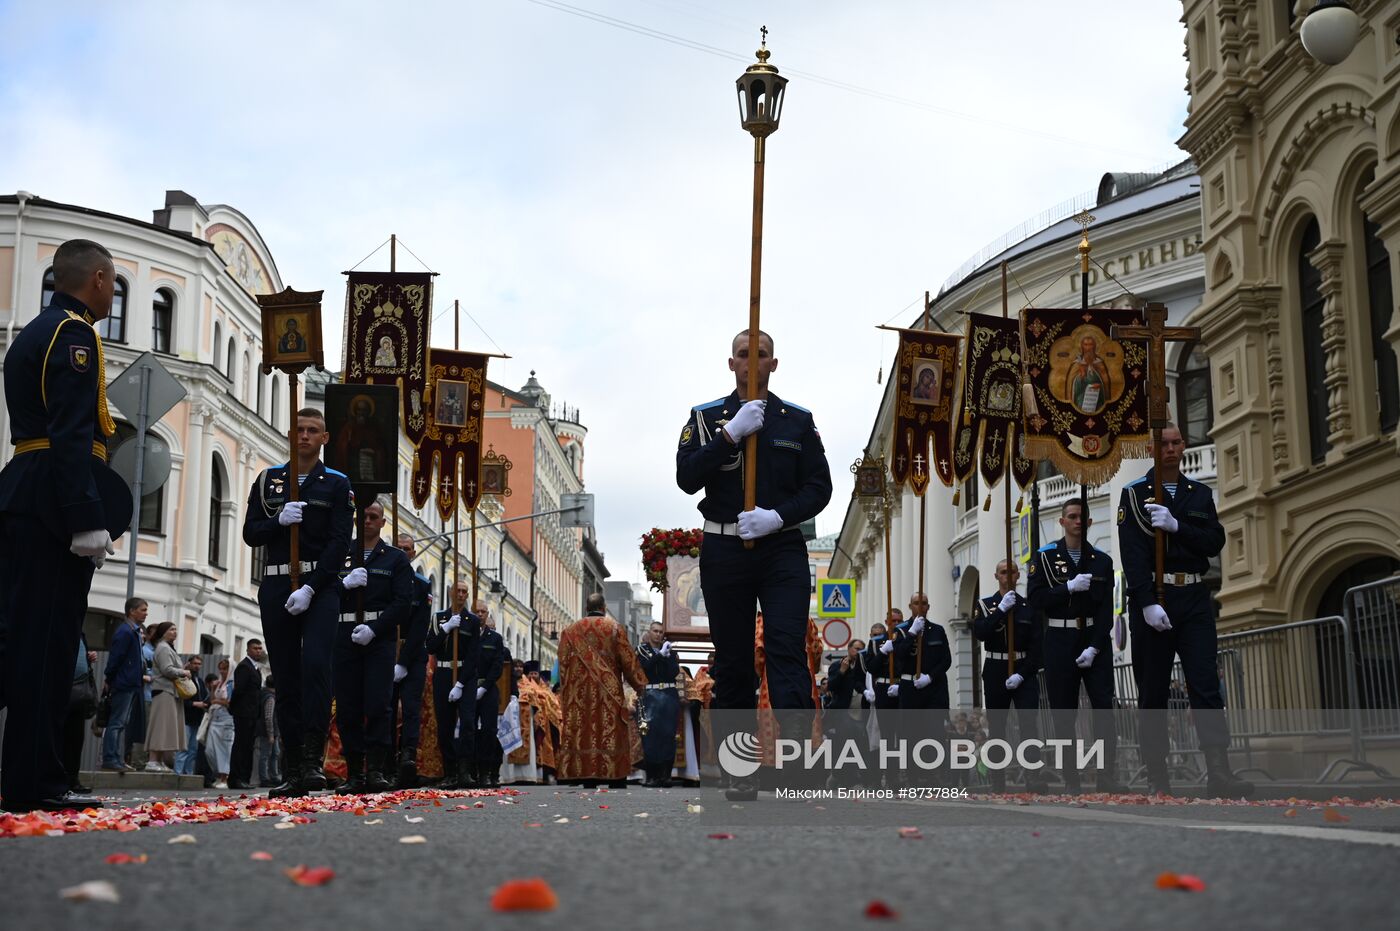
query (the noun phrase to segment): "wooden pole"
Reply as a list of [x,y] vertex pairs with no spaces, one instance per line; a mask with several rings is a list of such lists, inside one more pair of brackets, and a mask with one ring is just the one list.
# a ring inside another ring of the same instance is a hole
[[[1089,307],[1089,254],[1091,249],[1086,227],[1079,248],[1081,256],[1081,309],[1087,311]],[[1080,482],[1081,513],[1081,529],[1084,533],[1081,539],[1081,562],[1085,559],[1088,544],[1087,539],[1087,529],[1090,516],[1088,500],[1088,483]],[[1086,617],[1080,616],[1077,620],[1077,626],[1080,631],[1085,629],[1087,622]],[[1074,568],[1077,575],[1079,567],[1077,563]]]
[[[760,334],[760,304],[765,152],[765,139],[755,136],[752,224],[750,298],[747,354],[748,358],[746,401],[759,399]],[[744,477],[744,511],[753,511],[756,506],[758,436],[756,432],[746,437]],[[750,540],[743,543],[746,550],[754,547],[754,541]]]
[[[1012,467],[1013,453],[1008,444],[1008,453],[1006,457],[1004,481],[1004,499],[1006,511],[1004,527],[1004,543],[1005,561],[1008,568],[1008,578],[1015,565],[1012,540],[1011,507],[1011,485],[1014,479]],[[1006,633],[1007,649],[1008,677],[1015,674],[1015,607],[1007,615]],[[1004,319],[1009,316],[1008,287],[1008,262],[1002,261],[1001,268],[1002,314]]]
[[[290,422],[288,434],[289,448],[288,477],[288,502],[295,502],[299,500],[299,462],[297,446],[297,404],[298,374],[292,371],[289,375],[289,418]],[[299,524],[291,524],[290,529],[290,554],[289,577],[292,591],[296,591],[300,586],[299,543]]]
[[[884,522],[886,577],[887,611],[885,623],[889,640],[893,642],[895,632],[892,620],[893,606],[892,583],[892,563],[890,513],[891,509],[887,491],[884,496]],[[889,678],[891,684],[894,680],[894,655],[892,650],[888,655]]]
[[[920,497],[920,515],[918,557],[918,593],[927,598],[925,586],[926,539],[927,533],[926,529],[928,504],[927,493]],[[924,631],[930,622],[926,616],[924,626],[917,635],[915,649],[915,677],[922,675],[922,648],[924,640]],[[927,331],[930,327],[930,294],[926,290],[924,309],[922,317],[922,328]],[[931,451],[928,466],[931,472],[933,463],[931,457],[936,448],[935,443],[935,449]]]

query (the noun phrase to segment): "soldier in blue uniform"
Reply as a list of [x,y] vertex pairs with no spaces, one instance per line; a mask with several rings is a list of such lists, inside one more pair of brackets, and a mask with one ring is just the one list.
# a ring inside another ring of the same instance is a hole
[[[1090,525],[1084,500],[1076,497],[1065,502],[1059,522],[1066,535],[1059,540],[1041,548],[1029,565],[1027,598],[1034,612],[1045,621],[1044,644],[1045,684],[1057,739],[1074,740],[1081,682],[1092,707],[1093,738],[1104,742],[1104,768],[1097,773],[1096,787],[1100,792],[1117,793],[1129,791],[1116,780],[1117,731],[1114,716],[1114,676],[1111,644],[1114,573],[1112,557],[1089,544],[1084,536]],[[1067,793],[1078,794],[1082,787],[1074,752],[1066,753],[1063,775]]]
[[672,653],[671,644],[664,639],[663,626],[658,622],[652,622],[644,639],[637,647],[638,663],[649,682],[642,697],[642,719],[648,725],[642,737],[645,775],[644,785],[648,787],[671,787],[675,757],[677,726],[680,703],[675,683],[680,670],[679,659]]
[[[242,536],[248,546],[266,546],[267,563],[258,593],[263,633],[277,686],[276,712],[283,742],[284,783],[270,790],[269,797],[300,796],[326,787],[323,761],[330,716],[333,653],[340,616],[339,575],[350,546],[354,512],[353,494],[346,475],[323,465],[319,454],[329,438],[321,410],[303,407],[296,415],[298,501],[289,501],[287,464],[266,468],[252,484]],[[291,526],[299,526],[300,586],[293,591],[289,574]]]
[[896,668],[899,677],[897,697],[901,720],[900,730],[910,749],[919,741],[929,739],[942,741],[946,734],[946,713],[950,705],[946,674],[952,663],[950,644],[943,626],[928,620],[929,600],[924,592],[916,592],[910,597],[910,618],[904,636],[895,641]]
[[433,658],[433,691],[437,738],[444,774],[440,787],[446,789],[476,788],[478,784],[474,771],[476,758],[476,708],[478,693],[476,679],[484,626],[479,616],[466,609],[471,584],[460,580],[454,583],[450,599],[451,607],[436,614],[426,636],[425,649]]
[[497,736],[497,725],[501,703],[500,681],[503,670],[511,667],[512,659],[502,637],[495,629],[495,621],[484,602],[477,602],[474,607],[482,619],[483,626],[476,682],[476,750],[477,778],[482,787],[495,788],[500,786],[499,774],[503,759],[503,751]]
[[[989,735],[993,739],[1006,740],[1008,711],[1012,705],[1016,706],[1020,742],[1039,738],[1037,717],[1039,694],[1037,675],[1041,661],[1041,627],[1030,605],[1015,590],[1020,570],[1003,559],[997,565],[998,593],[981,598],[976,605],[972,624],[974,636],[986,646],[982,674]],[[1034,794],[1048,791],[1048,782],[1037,767],[1025,772],[1026,789]],[[1008,612],[1014,614],[1015,673],[1009,673],[1006,628]],[[989,776],[995,792],[1005,792],[1005,770],[992,769]],[[1039,752],[1031,746],[1022,756],[1031,764],[1039,763]]]
[[[1204,577],[1212,559],[1222,551],[1225,538],[1209,487],[1180,475],[1180,459],[1186,448],[1179,429],[1169,424],[1161,430],[1160,462],[1166,502],[1155,502],[1153,471],[1124,487],[1117,516],[1119,538],[1130,605],[1130,629],[1139,694],[1141,749],[1151,791],[1171,794],[1167,764],[1168,742],[1167,709],[1173,661],[1179,654],[1200,746],[1208,769],[1207,792],[1220,797],[1247,797],[1254,792],[1253,784],[1233,776],[1227,755],[1230,737],[1217,670],[1217,646],[1214,610]],[[1159,528],[1166,537],[1162,600],[1158,599],[1155,575],[1155,535]]]
[[[421,712],[427,668],[426,640],[431,619],[432,594],[430,580],[414,572],[412,608],[398,630],[399,648],[394,671],[394,706],[400,710],[400,728],[397,735],[398,746],[397,788],[417,788],[417,753],[421,730]],[[416,546],[411,534],[399,534],[397,545],[411,562],[416,554]]]
[[60,750],[63,725],[68,706],[73,667],[93,573],[113,551],[111,537],[131,515],[131,492],[105,465],[107,440],[116,428],[106,407],[102,346],[93,326],[110,312],[115,280],[111,254],[100,243],[73,239],[58,246],[53,263],[55,290],[51,303],[18,333],[4,358],[4,387],[15,454],[0,475],[0,706],[8,706],[0,779],[4,808],[11,811],[56,810],[101,805],[96,799],[71,793]]
[[[396,635],[411,613],[413,592],[413,571],[405,553],[380,539],[385,519],[382,505],[374,501],[364,508],[363,566],[350,569],[342,581],[341,612],[334,657],[334,680],[338,727],[349,777],[343,791],[350,794],[387,791],[392,787],[387,775],[390,754]],[[363,614],[357,616],[356,601],[363,592]]]
[[[774,709],[812,709],[812,679],[806,651],[810,583],[807,551],[799,526],[821,512],[831,498],[832,482],[824,448],[809,411],[768,392],[769,377],[777,366],[771,336],[760,332],[757,347],[750,347],[747,330],[734,337],[728,366],[735,376],[736,390],[728,396],[693,408],[681,431],[677,459],[677,484],[687,495],[705,490],[699,508],[705,523],[700,559],[703,591],[716,655],[713,709],[755,709],[757,685],[754,664],[755,620],[760,606],[764,616],[766,672]],[[756,510],[744,513],[743,456],[748,435],[758,434]],[[744,400],[750,363],[758,365],[759,398]],[[755,783],[744,779],[732,787],[735,801],[754,797]],[[714,735],[721,742],[727,734]]]
[[[873,637],[867,649],[869,653],[870,686],[874,694],[873,703],[882,743],[893,749],[901,738],[900,727],[902,722],[899,713],[899,676],[898,661],[895,655],[897,647],[909,627],[900,609],[890,609],[887,620],[886,633],[877,639]],[[896,774],[882,774],[891,785],[899,780]],[[876,760],[883,759],[877,755]]]

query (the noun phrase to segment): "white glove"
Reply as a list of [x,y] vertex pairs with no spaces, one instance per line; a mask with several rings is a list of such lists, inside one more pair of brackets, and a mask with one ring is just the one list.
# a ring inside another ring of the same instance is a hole
[[1008,690],[1014,690],[1020,686],[1024,681],[1024,677],[1018,673],[1010,676],[1005,683],[1005,688]]
[[461,618],[458,614],[451,617],[442,625],[441,629],[443,633],[449,633],[461,626]]
[[77,555],[96,559],[100,557],[105,560],[106,555],[113,554],[115,550],[109,532],[104,529],[97,529],[77,532],[73,534],[70,546],[70,552]]
[[448,699],[450,703],[454,703],[460,700],[464,693],[464,686],[459,682],[453,684],[453,686],[449,693]]
[[891,698],[897,697],[899,692],[899,684],[890,684],[887,689],[887,696]]
[[367,585],[367,570],[363,567],[358,567],[351,570],[344,578],[342,584],[345,589],[349,590],[363,587]]
[[909,629],[909,635],[918,636],[923,630],[927,620],[923,617],[917,617],[912,622]]
[[922,689],[928,687],[931,683],[931,676],[925,673],[917,676],[914,680],[914,685],[916,689]]
[[1009,591],[1003,597],[999,603],[998,608],[1001,612],[1006,613],[1015,607],[1016,603],[1016,595],[1014,591]]
[[1081,668],[1087,669],[1091,667],[1098,653],[1097,647],[1090,646],[1083,651],[1076,660],[1076,665]]
[[1149,513],[1151,524],[1154,529],[1161,529],[1168,533],[1176,533],[1179,527],[1178,522],[1165,505],[1149,504],[1145,506]]
[[285,503],[278,515],[278,523],[284,527],[301,523],[303,519],[303,511],[305,507],[305,501],[294,501]]
[[406,667],[400,664],[396,664],[394,667],[394,682],[397,683],[406,678],[408,671]]
[[671,649],[671,643],[668,641],[664,641],[659,651],[664,656],[669,656]]
[[476,700],[479,701],[483,698],[487,691],[486,687],[482,686],[478,686],[476,693]]
[[1159,605],[1148,605],[1143,610],[1143,616],[1145,621],[1150,627],[1159,632],[1165,632],[1173,628],[1164,609]]
[[285,610],[292,615],[298,615],[305,612],[309,607],[315,592],[309,585],[303,585],[291,594],[285,605]]
[[751,434],[758,432],[763,427],[766,404],[766,400],[753,400],[743,404],[732,419],[727,422],[723,429],[732,441],[736,443]]
[[1066,584],[1067,589],[1072,593],[1088,591],[1091,585],[1092,577],[1090,573],[1080,573],[1071,578]]
[[893,652],[894,648],[894,640],[887,638],[881,645],[879,648],[880,653],[887,655]]
[[873,689],[868,688],[864,690],[863,695],[865,699],[868,703],[874,704],[876,700],[875,693]]
[[738,519],[740,539],[751,540],[771,534],[783,528],[783,518],[774,510],[756,507],[753,511],[740,512]]
[[366,624],[359,624],[351,631],[351,639],[354,644],[362,646],[368,645],[376,636],[374,631]]

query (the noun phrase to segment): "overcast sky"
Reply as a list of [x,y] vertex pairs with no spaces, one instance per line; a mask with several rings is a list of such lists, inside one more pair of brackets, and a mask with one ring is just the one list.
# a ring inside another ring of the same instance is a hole
[[[766,23],[775,65],[791,78],[780,131],[768,144],[762,314],[780,360],[772,390],[814,411],[835,477],[835,496],[817,524],[823,534],[839,529],[852,484],[847,468],[867,439],[881,390],[874,379],[895,348],[874,326],[911,321],[923,296],[981,247],[1039,211],[1094,187],[1104,171],[1146,170],[1177,159],[1186,103],[1180,2],[1166,0],[1042,2],[574,0],[425,3],[89,2],[1,0],[0,187],[149,220],[168,188],[243,210],[268,242],[286,285],[326,292],[327,355],[338,363],[346,270],[394,232],[438,277],[434,345],[452,346],[451,300],[462,301],[462,347],[510,353],[490,364],[489,378],[518,388],[533,368],[554,398],[579,408],[589,432],[585,481],[597,497],[597,529],[613,578],[641,580],[637,540],[651,526],[696,526],[695,502],[674,487],[674,449],[690,406],[728,394],[734,384],[725,364],[732,335],[747,324],[752,140],[739,126],[734,81],[749,60]],[[362,267],[388,269],[387,248]],[[419,267],[401,250],[400,269]]]

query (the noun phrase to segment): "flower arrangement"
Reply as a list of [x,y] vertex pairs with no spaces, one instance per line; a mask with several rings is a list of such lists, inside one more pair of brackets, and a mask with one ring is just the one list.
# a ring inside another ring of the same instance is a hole
[[703,531],[699,529],[668,529],[654,528],[641,537],[641,553],[647,579],[652,589],[662,592],[667,590],[666,559],[673,555],[699,557]]

